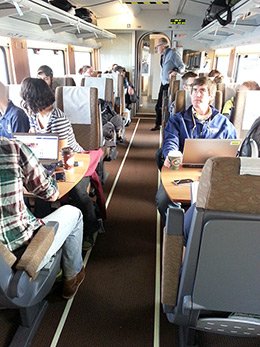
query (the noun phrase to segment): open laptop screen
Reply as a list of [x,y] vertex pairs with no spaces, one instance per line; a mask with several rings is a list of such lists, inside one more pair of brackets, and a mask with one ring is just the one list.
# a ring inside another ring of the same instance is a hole
[[59,138],[58,134],[44,134],[22,133],[14,133],[13,138],[19,140],[28,146],[35,154],[38,158],[42,164],[46,164],[57,163],[58,161]]
[[184,167],[202,167],[208,158],[213,157],[236,157],[241,141],[240,139],[186,139],[184,145],[182,165]]

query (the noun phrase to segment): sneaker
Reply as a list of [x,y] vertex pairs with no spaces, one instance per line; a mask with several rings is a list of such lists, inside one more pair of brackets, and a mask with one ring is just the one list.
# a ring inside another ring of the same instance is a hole
[[61,271],[57,274],[55,282],[59,283],[60,282],[61,282],[63,277],[63,273],[62,269],[59,270]]
[[154,127],[149,130],[151,131],[155,131],[160,130],[160,126],[158,125],[154,126]]
[[93,235],[86,235],[85,237],[84,235],[83,241],[82,250],[86,251],[92,248],[95,244],[94,240]]
[[85,271],[84,266],[83,266],[79,273],[71,279],[69,280],[64,280],[63,285],[63,290],[62,294],[63,298],[68,299],[72,298],[76,293],[80,285],[83,281],[85,277]]

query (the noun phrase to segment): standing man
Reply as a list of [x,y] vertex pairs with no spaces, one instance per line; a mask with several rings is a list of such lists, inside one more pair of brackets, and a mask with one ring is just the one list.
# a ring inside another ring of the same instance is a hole
[[158,95],[158,99],[155,107],[156,115],[156,122],[154,127],[149,130],[154,131],[161,129],[160,128],[162,117],[162,105],[163,91],[168,90],[169,84],[169,72],[174,70],[175,74],[184,70],[185,66],[181,58],[179,53],[174,49],[170,48],[167,40],[163,37],[159,39],[156,49],[161,56],[160,60],[161,70],[161,75],[160,73],[161,80],[161,84],[160,89]]

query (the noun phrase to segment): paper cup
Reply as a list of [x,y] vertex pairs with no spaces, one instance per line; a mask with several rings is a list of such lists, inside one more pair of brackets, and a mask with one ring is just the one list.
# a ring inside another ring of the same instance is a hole
[[69,171],[73,169],[74,167],[74,151],[69,147],[64,147],[66,148],[62,148],[61,153],[62,161],[63,165],[63,169],[66,171]]
[[168,155],[170,163],[170,169],[174,170],[178,170],[182,161],[182,153],[180,151],[176,151],[176,150],[174,151],[170,151]]

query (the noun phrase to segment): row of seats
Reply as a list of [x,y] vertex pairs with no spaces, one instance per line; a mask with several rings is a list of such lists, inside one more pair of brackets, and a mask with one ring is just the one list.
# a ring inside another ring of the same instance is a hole
[[[253,123],[255,119],[259,118],[258,109],[258,102],[260,95],[260,91],[253,90],[245,91],[236,91],[238,84],[234,83],[227,84],[223,83],[217,83],[217,89],[215,99],[213,105],[215,108],[221,111],[224,105],[231,97],[235,97],[236,101],[233,114],[231,121],[234,125],[237,133],[238,138],[242,138],[243,139]],[[176,79],[176,77],[172,76],[170,81],[169,94],[169,106],[175,100],[174,114],[188,108],[191,104],[191,100],[189,92],[181,89],[182,84],[180,79]],[[165,114],[162,118],[165,119]]]
[[[47,301],[44,299],[49,292],[60,270],[61,262],[61,250],[57,253],[45,267],[37,274],[38,267],[50,246],[53,241],[57,224],[50,223],[40,229],[34,237],[19,260],[19,254],[15,255],[0,243],[0,308],[19,308],[20,316],[20,325],[14,337],[10,346],[29,346],[33,336],[47,307]],[[113,80],[109,78],[103,79],[90,78],[84,80],[93,82],[93,85],[88,88],[82,87],[76,87],[72,77],[65,77],[63,78],[55,78],[54,81],[58,86],[55,91],[56,106],[66,113],[71,122],[78,142],[87,150],[93,150],[103,146],[102,123],[98,101],[102,88],[96,88],[103,82],[103,92],[104,98],[111,102],[113,101]],[[9,97],[17,106],[21,106],[20,89],[20,85],[9,85]],[[98,169],[103,184],[107,175],[104,169],[104,161]],[[84,85],[89,85],[86,81]]]
[[[187,247],[183,258],[183,241],[184,209],[168,209],[167,222],[164,235],[163,246],[162,291],[161,299],[164,311],[169,321],[179,326],[179,346],[198,346],[196,331],[209,332],[236,337],[260,337],[260,311],[259,298],[260,276],[258,275],[260,263],[258,247],[260,240],[259,226],[260,220],[260,212],[259,197],[260,181],[259,158],[222,158],[209,158],[204,167],[201,175],[196,204],[189,232]],[[247,175],[243,174],[246,168]]]
[[[168,209],[166,223],[163,238],[163,250],[161,296],[164,311],[169,321],[179,327],[179,347],[198,346],[198,331],[208,332],[236,337],[260,337],[260,314],[258,294],[260,283],[260,278],[257,274],[260,263],[260,258],[257,246],[260,240],[259,226],[260,218],[259,199],[260,177],[260,158],[231,158],[223,157],[209,159],[204,166],[200,180],[196,205],[194,211],[190,228],[188,241],[185,254],[183,248],[185,217],[182,209]],[[236,100],[232,121],[236,129],[238,138],[244,138],[253,123],[260,116],[257,108],[260,91],[236,92],[236,84],[230,85],[220,83],[218,87],[215,100],[215,107],[221,111],[224,104],[230,97],[235,96]],[[180,89],[180,82],[174,78],[170,87],[169,98],[175,101],[175,113],[184,110],[191,104],[189,93]],[[165,102],[164,106],[169,104]]]
[[[116,74],[112,74],[102,78],[89,77],[81,79],[81,86],[91,87],[89,92],[89,88],[75,87],[74,79],[70,76],[54,78],[53,85],[55,86],[57,107],[64,111],[67,116],[71,121],[76,138],[83,148],[87,150],[91,150],[103,147],[105,153],[104,158],[115,159],[117,154],[116,149],[116,142],[118,134],[115,129],[109,129],[109,131],[114,133],[113,138],[108,144],[103,139],[101,111],[98,105],[98,99],[102,99],[111,103],[113,108],[117,105],[119,114],[123,116],[124,100],[123,76]],[[9,85],[9,97],[17,106],[21,106],[20,85]],[[120,140],[124,139],[124,123],[122,118],[122,125],[120,128]],[[102,183],[107,175],[104,171],[104,165],[102,165]],[[69,97],[63,98],[63,92],[68,93]]]

